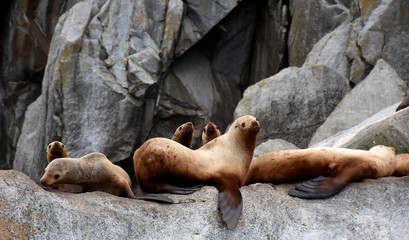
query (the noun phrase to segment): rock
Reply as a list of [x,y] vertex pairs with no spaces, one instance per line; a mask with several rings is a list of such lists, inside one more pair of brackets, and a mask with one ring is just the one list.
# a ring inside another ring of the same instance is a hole
[[409,70],[406,66],[406,61],[409,57],[409,49],[403,46],[409,46],[409,39],[408,35],[409,31],[409,17],[406,15],[409,11],[409,2],[398,0],[378,1],[362,0],[361,7],[361,13],[364,20],[362,31],[360,31],[358,38],[358,44],[362,51],[362,55],[366,62],[373,66],[380,57],[390,64],[397,72],[402,79],[409,81]]
[[327,34],[320,40],[316,43],[308,55],[303,66],[307,67],[315,65],[325,65],[333,69],[345,78],[349,78],[350,66],[347,58],[345,54],[347,47],[350,25],[347,21],[341,25],[331,32]]
[[352,1],[346,1],[342,2],[321,0],[317,1],[290,0],[290,7],[291,23],[288,41],[289,63],[290,66],[302,66],[308,54],[316,43],[326,34],[330,32],[349,19],[349,6]]
[[253,156],[253,160],[262,155],[263,154],[276,151],[282,150],[299,149],[298,147],[291,143],[281,139],[271,139],[259,145],[255,148]]
[[408,85],[399,77],[391,66],[380,58],[375,67],[368,76],[345,96],[335,109],[318,129],[311,140],[310,145],[312,145],[325,139],[330,136],[335,134],[340,131],[348,129],[358,124],[376,113],[392,104],[401,100],[404,96]]
[[348,80],[330,68],[323,66],[312,66],[300,68],[292,67],[284,69],[277,74],[269,78],[263,80],[254,85],[250,86],[244,93],[242,100],[238,104],[234,113],[236,117],[248,114],[255,116],[261,124],[261,130],[257,140],[259,144],[269,139],[280,138],[293,143],[301,148],[305,148],[316,130],[333,110],[349,89]]
[[316,144],[312,145],[312,147],[340,147],[356,149],[363,149],[367,150],[376,145],[384,145],[394,147],[397,154],[409,152],[409,123],[407,120],[409,116],[409,107],[398,112],[394,112],[399,103],[395,103],[366,120],[360,124],[349,129],[338,133]]
[[277,239],[305,237],[315,239],[344,237],[349,238],[387,238],[391,236],[398,239],[402,239],[408,236],[407,220],[409,216],[409,206],[407,202],[407,187],[409,183],[409,177],[390,177],[349,184],[345,190],[333,197],[322,200],[304,200],[290,197],[286,192],[294,185],[288,184],[279,185],[276,190],[265,184],[241,187],[244,203],[242,215],[235,230],[228,230],[222,224],[217,208],[217,190],[213,187],[205,187],[192,195],[169,195],[177,204],[167,205],[118,197],[101,192],[95,192],[76,194],[46,191],[35,184],[24,174],[11,170],[0,172],[0,196],[2,203],[0,210],[0,235],[15,239],[25,238],[42,239],[67,237],[71,239],[93,239],[97,238],[110,239],[159,239],[166,238],[179,239],[206,238],[225,239],[229,238],[236,239],[245,237],[259,239],[277,238]]

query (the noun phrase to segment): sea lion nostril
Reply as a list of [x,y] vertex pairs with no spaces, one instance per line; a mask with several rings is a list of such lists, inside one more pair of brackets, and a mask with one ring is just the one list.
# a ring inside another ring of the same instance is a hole
[[252,124],[256,126],[258,125],[258,122],[255,120],[254,121],[253,119]]
[[188,122],[188,125],[192,125],[192,123],[190,122]]

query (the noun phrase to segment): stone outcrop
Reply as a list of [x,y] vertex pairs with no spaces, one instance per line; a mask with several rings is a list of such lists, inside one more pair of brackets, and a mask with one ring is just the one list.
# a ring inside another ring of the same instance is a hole
[[286,68],[279,73],[269,78],[263,80],[251,86],[244,92],[243,97],[237,106],[235,112],[235,117],[247,114],[255,116],[260,123],[262,130],[258,137],[258,142],[261,143],[269,139],[280,138],[290,142],[302,148],[306,147],[312,135],[325,120],[349,90],[348,80],[327,66],[315,65],[316,66],[298,68],[294,67]]
[[407,85],[386,62],[381,59],[379,59],[376,65],[369,75],[345,96],[335,109],[318,129],[311,140],[310,145],[312,145],[327,138],[339,132],[350,128],[358,124],[383,109],[403,99],[406,91]]
[[293,144],[282,139],[271,139],[267,141],[266,141],[259,145],[255,148],[253,156],[253,160],[262,155],[263,154],[276,151],[282,150],[299,149],[298,147]]
[[177,204],[167,205],[118,197],[101,192],[96,192],[76,194],[46,191],[39,187],[24,174],[12,170],[0,172],[0,235],[16,239],[28,238],[33,239],[61,238],[78,239],[126,239],[130,238],[145,239],[190,239],[194,238],[215,239],[236,239],[245,237],[255,239],[282,239],[309,238],[313,239],[332,238],[337,239],[341,236],[348,238],[391,238],[402,239],[408,236],[407,220],[409,216],[409,206],[407,197],[409,177],[390,177],[350,184],[340,193],[328,199],[320,200],[304,200],[290,197],[287,192],[292,185],[279,185],[275,189],[265,184],[241,187],[244,203],[242,215],[236,228],[228,231],[222,224],[217,208],[217,190],[213,187],[205,187],[194,194],[182,196],[169,195]]

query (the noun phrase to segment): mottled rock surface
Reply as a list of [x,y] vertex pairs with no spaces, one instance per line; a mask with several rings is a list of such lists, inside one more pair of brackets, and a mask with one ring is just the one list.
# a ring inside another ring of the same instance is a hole
[[240,239],[244,238],[249,239],[320,239],[324,238],[339,239],[349,238],[372,239],[404,239],[409,233],[407,222],[409,215],[409,201],[407,197],[409,193],[409,177],[390,177],[349,184],[345,190],[333,197],[322,200],[304,200],[290,197],[287,192],[292,185],[278,185],[276,190],[268,185],[262,184],[242,187],[244,205],[242,215],[236,228],[228,231],[222,224],[217,208],[217,190],[213,187],[205,187],[194,194],[182,196],[169,195],[178,204],[166,205],[123,198],[100,192],[75,194],[45,191],[19,171],[0,171],[0,234],[14,239],[30,238],[35,239],[55,239],[63,237],[71,239],[194,239]]
[[293,144],[282,139],[271,139],[267,141],[266,141],[259,145],[255,148],[253,156],[253,160],[263,154],[276,151],[283,150],[295,149],[299,149],[298,147]]

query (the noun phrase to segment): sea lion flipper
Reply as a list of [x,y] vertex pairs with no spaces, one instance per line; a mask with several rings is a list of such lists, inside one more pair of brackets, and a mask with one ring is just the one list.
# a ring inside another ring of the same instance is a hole
[[134,197],[133,199],[139,200],[152,201],[162,203],[173,204],[174,202],[173,200],[166,196],[162,195],[147,193],[149,194],[143,195],[145,196]]
[[290,196],[308,199],[313,199],[326,198],[334,195],[344,189],[346,185],[339,178],[335,177],[327,177],[319,176],[319,177],[300,183],[296,184],[294,189],[290,189],[288,193]]
[[238,189],[226,189],[223,191],[219,191],[218,196],[218,207],[220,210],[222,215],[222,219],[226,224],[227,228],[231,230],[235,228],[237,224],[242,211],[243,204],[242,201],[242,196],[240,191],[238,187],[236,188]]

